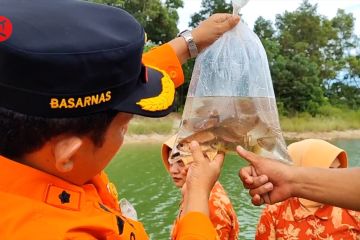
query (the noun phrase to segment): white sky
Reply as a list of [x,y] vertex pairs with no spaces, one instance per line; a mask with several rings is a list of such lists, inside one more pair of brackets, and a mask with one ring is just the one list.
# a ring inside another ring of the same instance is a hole
[[[293,11],[297,9],[302,1],[303,0],[250,0],[247,5],[243,8],[241,12],[243,15],[242,19],[246,21],[252,29],[256,19],[260,16],[264,17],[266,20],[270,20],[274,23],[275,18],[276,14],[280,14],[286,11]],[[309,0],[311,4],[318,3],[318,12],[321,14],[331,18],[335,16],[338,8],[345,9],[346,12],[352,12],[356,19],[355,28],[355,33],[360,37],[360,0]],[[184,0],[184,8],[179,9],[179,16],[180,18],[178,26],[179,30],[181,31],[187,28],[190,21],[190,16],[194,13],[200,10],[201,4],[201,0]]]

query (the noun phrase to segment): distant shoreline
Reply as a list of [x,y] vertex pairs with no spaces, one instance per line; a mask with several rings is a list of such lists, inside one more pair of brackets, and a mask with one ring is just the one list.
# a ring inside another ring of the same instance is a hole
[[[286,140],[300,140],[304,139],[313,138],[321,139],[329,141],[337,139],[360,139],[360,129],[355,130],[336,131],[324,132],[284,132],[283,135]],[[171,135],[149,134],[145,135],[125,135],[125,143],[142,143],[140,142],[149,143],[161,143],[167,140]]]
[[348,130],[340,131],[320,132],[304,132],[300,133],[294,132],[286,132],[283,134],[286,140],[299,140],[311,138],[316,138],[326,140],[328,141],[338,139],[360,139],[360,129],[356,129],[358,130]]

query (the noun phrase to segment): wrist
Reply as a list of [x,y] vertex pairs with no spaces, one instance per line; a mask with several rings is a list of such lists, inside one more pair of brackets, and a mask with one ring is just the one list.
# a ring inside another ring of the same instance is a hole
[[201,39],[202,34],[200,29],[198,28],[193,28],[191,32],[195,43],[198,49],[199,53],[206,47],[206,45],[202,40],[201,42],[202,37]]
[[301,192],[302,188],[301,184],[302,182],[301,177],[302,179],[302,174],[305,169],[305,171],[307,170],[302,167],[291,167],[292,171],[288,174],[288,180],[289,190],[291,197],[301,197],[302,193]]
[[187,193],[186,200],[187,198],[184,214],[191,212],[200,212],[208,216],[209,216],[209,209],[208,205],[209,197],[210,193],[209,192],[205,190],[206,191],[190,191]]
[[173,48],[173,49],[180,63],[183,64],[190,58],[189,52],[188,52],[186,43],[182,37],[178,37],[167,43]]
[[184,30],[178,34],[178,37],[182,37],[185,42],[187,46],[187,50],[189,54],[190,58],[195,58],[199,54],[199,50],[195,38],[194,40],[193,31],[188,30]]

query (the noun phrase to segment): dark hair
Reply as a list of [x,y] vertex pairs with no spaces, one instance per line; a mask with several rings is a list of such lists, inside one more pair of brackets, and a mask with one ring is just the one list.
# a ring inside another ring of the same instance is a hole
[[117,113],[118,112],[112,111],[102,112],[81,117],[67,118],[45,118],[26,115],[9,110],[0,107],[0,154],[11,159],[16,160],[20,158],[25,154],[30,153],[41,148],[48,140],[61,134],[76,134],[85,136],[88,135],[97,146],[101,146],[104,139],[104,135],[106,130]]

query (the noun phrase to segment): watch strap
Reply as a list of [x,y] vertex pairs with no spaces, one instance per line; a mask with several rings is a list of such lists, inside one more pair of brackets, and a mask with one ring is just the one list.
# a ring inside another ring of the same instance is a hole
[[187,44],[191,59],[192,58],[198,57],[197,56],[199,52],[190,30],[185,30],[181,32],[177,35],[180,37],[180,36],[184,38]]

